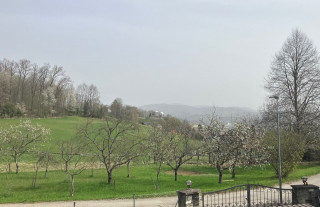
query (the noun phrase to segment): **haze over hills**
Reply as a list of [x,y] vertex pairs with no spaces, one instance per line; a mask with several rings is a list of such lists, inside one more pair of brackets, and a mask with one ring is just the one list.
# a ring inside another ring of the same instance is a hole
[[[200,119],[205,117],[210,114],[214,109],[212,106],[191,106],[179,104],[152,104],[148,105],[140,106],[141,109],[149,111],[150,110],[164,112],[165,115],[169,114],[173,116],[183,120],[187,120],[191,123],[198,124]],[[231,123],[234,120],[241,117],[253,116],[258,114],[258,112],[249,108],[241,107],[215,107],[215,114],[220,117],[223,121]]]

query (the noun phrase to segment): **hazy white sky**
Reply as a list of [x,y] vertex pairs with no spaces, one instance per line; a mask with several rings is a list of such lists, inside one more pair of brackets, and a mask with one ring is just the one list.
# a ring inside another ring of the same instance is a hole
[[263,1],[255,0],[219,0],[89,0],[0,0],[0,59],[5,58],[16,60],[25,58],[39,64],[48,63],[62,66],[77,86],[82,83],[94,84],[99,88],[101,99],[105,104],[109,104],[117,97],[123,98],[124,103],[137,106],[154,103],[177,103],[193,105],[238,106],[256,109],[262,106],[267,96],[264,85],[272,58],[282,45],[293,29],[299,28],[313,41],[316,47],[320,48],[320,0],[267,0]]

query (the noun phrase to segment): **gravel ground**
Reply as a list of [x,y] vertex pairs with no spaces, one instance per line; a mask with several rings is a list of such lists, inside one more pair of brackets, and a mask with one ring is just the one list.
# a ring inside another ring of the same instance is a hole
[[[80,207],[133,207],[133,199],[119,199],[117,200],[103,200],[81,201],[76,201],[75,203],[71,201],[48,202],[34,203],[25,203],[21,204],[17,203],[11,204],[0,204],[0,207],[75,207],[73,206]],[[135,204],[136,207],[175,207],[177,200],[177,196],[172,197],[164,197],[150,198],[136,199]],[[309,177],[308,182],[310,184],[320,186],[320,174],[319,174]],[[290,185],[295,184],[302,184],[302,180],[298,180],[290,183],[284,183],[282,187],[285,188],[291,188]]]

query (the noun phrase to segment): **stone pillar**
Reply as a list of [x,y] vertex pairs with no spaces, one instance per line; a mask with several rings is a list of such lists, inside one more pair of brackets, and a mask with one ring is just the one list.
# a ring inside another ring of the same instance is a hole
[[188,190],[183,190],[177,191],[178,197],[178,207],[199,207],[200,205],[199,199],[199,195],[201,192],[201,190],[199,189],[186,189]]
[[319,207],[319,187],[314,185],[291,185],[292,187],[292,203],[293,205],[300,204],[310,204],[316,207]]

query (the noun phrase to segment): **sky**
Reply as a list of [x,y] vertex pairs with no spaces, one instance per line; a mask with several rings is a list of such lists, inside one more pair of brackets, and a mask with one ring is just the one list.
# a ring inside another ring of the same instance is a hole
[[0,59],[6,58],[12,60],[28,59],[32,62],[41,65],[46,63],[61,66],[71,78],[75,86],[83,83],[96,85],[99,89],[101,101],[105,104],[110,104],[116,98],[121,98],[125,104],[136,106],[159,103],[229,107],[246,107],[259,110],[268,99],[268,93],[264,88],[266,78],[270,69],[271,61],[293,29],[299,29],[311,39],[316,47],[320,48],[320,1],[314,0],[148,0],[0,0]]

